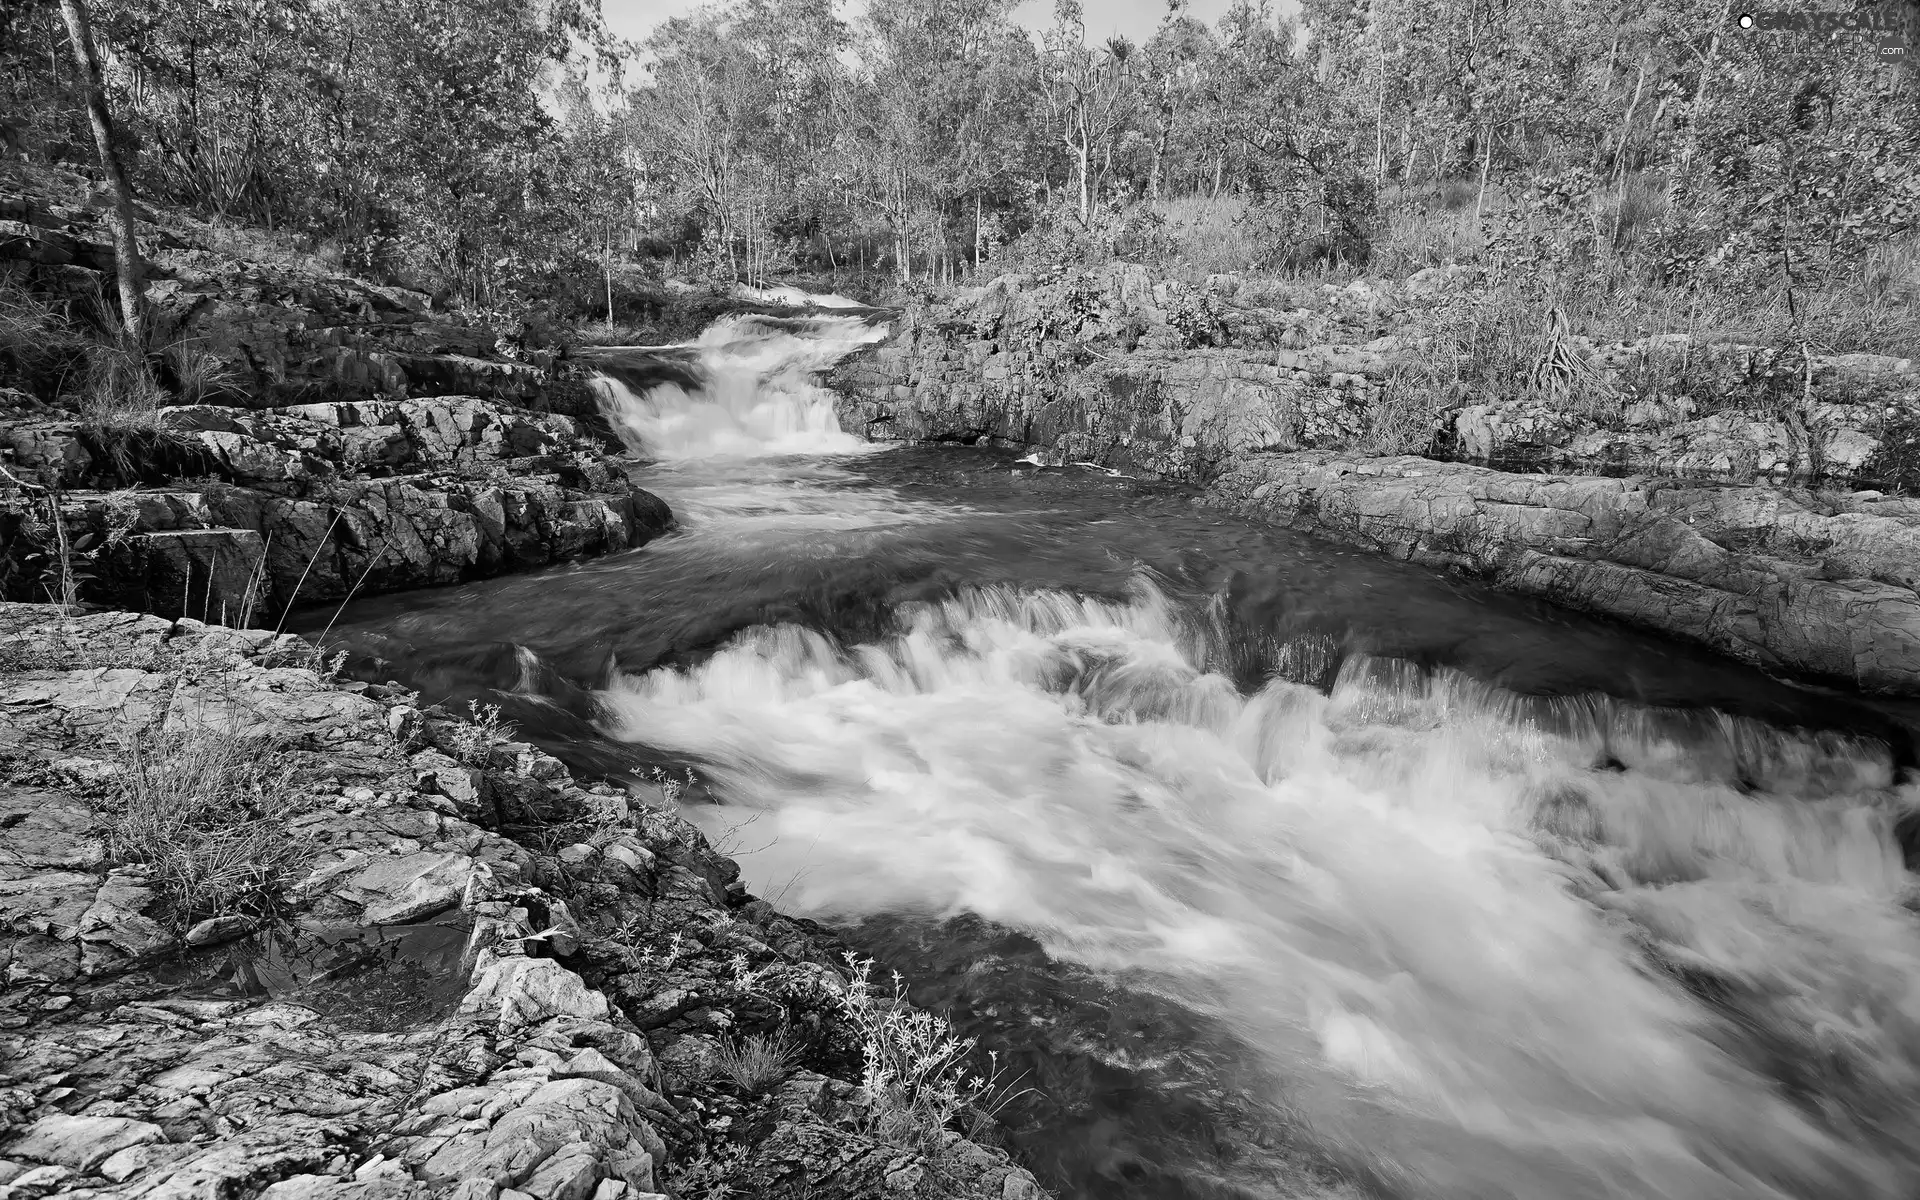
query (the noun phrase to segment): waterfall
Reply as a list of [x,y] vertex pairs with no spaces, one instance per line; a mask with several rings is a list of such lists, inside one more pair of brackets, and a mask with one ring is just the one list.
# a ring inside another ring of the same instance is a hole
[[868,443],[839,429],[832,393],[814,383],[814,377],[853,351],[886,337],[887,327],[853,315],[776,318],[737,315],[719,319],[691,343],[662,347],[600,348],[593,355],[605,365],[594,383],[609,421],[634,453],[661,460],[858,452]]

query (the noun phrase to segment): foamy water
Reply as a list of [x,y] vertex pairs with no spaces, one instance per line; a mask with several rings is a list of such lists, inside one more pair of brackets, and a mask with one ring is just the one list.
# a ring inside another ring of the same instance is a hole
[[618,380],[602,377],[594,381],[606,413],[631,450],[652,458],[667,460],[860,452],[868,447],[862,439],[840,431],[832,394],[815,383],[814,376],[852,351],[885,337],[887,331],[855,317],[818,317],[772,325],[755,317],[737,316],[719,319],[690,344],[656,349],[695,351],[700,384],[690,388],[668,381],[637,394]]
[[[1702,730],[1600,702],[1549,713],[1457,678],[1354,659],[1330,695],[1280,680],[1247,697],[1205,668],[1208,635],[1145,584],[1136,603],[1113,606],[1061,595],[986,591],[912,612],[903,636],[845,652],[797,627],[755,630],[696,670],[626,677],[607,694],[614,730],[696,758],[729,804],[760,813],[739,859],[753,888],[790,910],[833,919],[896,911],[971,912],[1038,936],[1050,953],[1162,989],[1260,1049],[1272,1093],[1256,1098],[1339,1154],[1423,1195],[1470,1197],[1907,1196],[1920,1160],[1899,1131],[1920,1117],[1920,948],[1889,823],[1900,804],[1883,754],[1839,740],[1796,739],[1730,720]],[[1709,975],[1743,997],[1749,1029],[1684,992],[1656,960]],[[1808,1053],[1817,1095],[1796,1106],[1764,1071],[1779,1044]],[[1733,761],[1758,785],[1746,795],[1699,769]],[[716,838],[743,819],[740,810],[698,810]],[[1630,763],[1625,771],[1594,769],[1603,750]]]

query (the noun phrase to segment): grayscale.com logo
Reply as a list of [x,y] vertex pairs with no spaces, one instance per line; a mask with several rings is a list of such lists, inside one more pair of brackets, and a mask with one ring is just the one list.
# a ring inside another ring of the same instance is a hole
[[1873,8],[1849,12],[1752,11],[1739,14],[1734,22],[1740,31],[1794,31],[1831,36],[1842,32],[1869,35],[1881,59],[1900,61],[1913,54],[1920,43],[1920,31],[1916,31],[1914,12],[1906,5],[1887,3]]

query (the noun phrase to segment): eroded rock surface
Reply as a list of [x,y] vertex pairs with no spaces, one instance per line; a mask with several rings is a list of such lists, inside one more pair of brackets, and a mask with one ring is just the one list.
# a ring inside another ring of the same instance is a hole
[[1884,693],[1920,693],[1920,501],[1867,494],[1815,493],[1796,489],[1689,484],[1670,480],[1513,474],[1413,457],[1378,458],[1310,452],[1248,455],[1231,465],[1210,487],[1212,502],[1264,519],[1374,548],[1392,557],[1484,575],[1508,588],[1684,636],[1764,668]]
[[[859,1046],[839,1011],[830,942],[739,890],[736,870],[655,790],[578,785],[557,760],[426,709],[398,687],[333,683],[303,666],[312,654],[298,639],[132,614],[69,617],[50,607],[2,605],[0,611],[0,1197],[16,1200],[49,1196],[347,1198],[641,1200],[659,1193],[773,1196],[1028,1198],[1040,1191],[1004,1154],[946,1133],[911,1148],[879,1136],[873,1099],[857,1088]],[[120,745],[138,729],[216,727],[285,756],[292,803],[284,834],[304,848],[297,873],[272,912],[181,913],[148,867],[123,861],[112,846],[111,782],[130,762]],[[796,1059],[756,1086],[735,1086],[713,1065],[741,1036],[780,1029],[794,1040]]]
[[1690,474],[1731,480],[1824,481],[1837,484],[1920,484],[1908,446],[1920,424],[1920,359],[1868,354],[1808,354],[1803,347],[1759,347],[1666,334],[1610,345],[1568,336],[1563,350],[1590,380],[1590,396],[1542,400],[1517,376],[1488,396],[1451,392],[1430,371],[1443,348],[1437,331],[1471,304],[1480,281],[1456,271],[1427,270],[1397,284],[1263,285],[1223,275],[1198,288],[1154,277],[1140,265],[1113,265],[1074,278],[1043,281],[1015,275],[906,312],[891,342],[849,359],[833,372],[843,426],[878,438],[999,443],[1029,447],[1056,461],[1078,460],[1202,481],[1241,453],[1314,449],[1372,453],[1430,452],[1440,457],[1568,470]]
[[[255,413],[212,406],[175,407],[162,413],[176,455],[194,454],[219,481],[63,494],[56,530],[46,493],[17,491],[0,505],[0,525],[7,526],[12,592],[23,597],[52,584],[60,538],[83,545],[90,578],[80,598],[170,616],[271,620],[287,605],[470,579],[640,546],[668,528],[673,518],[663,502],[631,484],[617,454],[571,418],[463,398],[319,404]],[[77,437],[39,473],[43,480],[76,453]],[[43,437],[48,426],[14,427],[10,437]]]

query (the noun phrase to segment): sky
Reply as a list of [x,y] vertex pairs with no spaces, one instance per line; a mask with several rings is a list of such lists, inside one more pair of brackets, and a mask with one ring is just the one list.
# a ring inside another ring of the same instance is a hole
[[[1100,42],[1118,32],[1138,44],[1148,39],[1166,12],[1165,0],[1083,0],[1089,41]],[[603,12],[612,31],[619,36],[636,39],[644,37],[656,24],[670,17],[688,13],[701,5],[701,0],[602,0]],[[1052,0],[1024,0],[1014,12],[1017,20],[1035,30],[1051,23]],[[1211,26],[1225,13],[1231,0],[1190,0],[1189,14]],[[1297,9],[1297,5],[1283,0],[1274,6],[1277,11]],[[842,5],[843,15],[848,15],[851,5]]]

